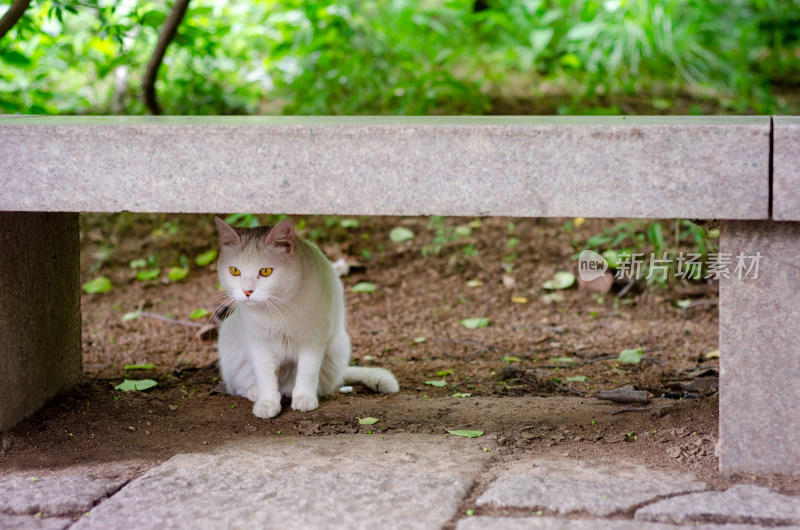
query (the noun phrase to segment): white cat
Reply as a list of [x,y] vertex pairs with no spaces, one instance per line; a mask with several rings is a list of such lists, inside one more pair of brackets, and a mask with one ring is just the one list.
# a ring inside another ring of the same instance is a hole
[[314,244],[297,237],[291,221],[283,220],[273,228],[267,226],[252,229],[234,228],[215,217],[220,237],[221,249],[218,265],[220,283],[234,305],[234,309],[221,326],[218,345],[222,377],[229,393],[244,396],[255,402],[253,414],[261,418],[274,418],[281,410],[281,396],[292,396],[291,407],[302,412],[318,408],[318,397],[329,395],[342,384],[362,383],[376,391],[386,393],[399,392],[398,382],[388,369],[349,366],[351,343],[345,327],[346,318],[342,285],[330,262]]

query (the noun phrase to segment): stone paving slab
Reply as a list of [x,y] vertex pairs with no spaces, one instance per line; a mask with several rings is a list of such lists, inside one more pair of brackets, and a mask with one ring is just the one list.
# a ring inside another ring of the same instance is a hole
[[40,517],[36,517],[28,515],[9,515],[0,513],[0,528],[4,530],[64,530],[74,523],[71,519],[58,517],[54,518]]
[[0,479],[0,513],[11,514],[35,514],[40,513],[46,516],[75,515],[87,512],[99,501],[117,491],[123,485],[123,481],[117,481],[84,477],[63,476],[59,477],[47,477],[36,479],[32,477]]
[[541,509],[560,514],[582,513],[597,516],[605,516],[627,512],[645,503],[665,496],[697,491],[707,488],[704,484],[693,481],[691,477],[664,474],[641,466],[623,465],[611,468],[580,461],[550,461],[517,462],[500,472],[499,476],[475,502],[478,507]]
[[[769,181],[768,177],[770,121],[768,117],[593,117],[64,117],[0,118],[0,175],[9,175],[0,188],[0,209],[17,211],[198,212],[246,211],[256,213],[380,215],[440,215],[483,216],[768,219],[769,210]],[[253,182],[265,183],[255,190]]]
[[117,528],[265,528],[364,529],[399,527],[417,529],[438,529],[453,517],[460,502],[466,496],[491,454],[482,451],[480,441],[444,436],[399,434],[390,436],[350,435],[308,438],[257,438],[224,446],[210,453],[177,455],[129,484],[109,500],[96,507],[73,527],[77,530]]
[[793,497],[774,492],[764,487],[754,485],[738,484],[723,492],[702,492],[670,498],[638,509],[635,514],[636,521],[654,521],[678,524],[689,524],[702,522],[738,523],[776,525],[800,525],[800,497]]
[[[480,516],[478,517],[470,517],[460,520],[456,526],[456,530],[595,530],[599,529],[608,530],[677,530],[685,527],[666,524],[624,520],[571,519],[547,517],[496,517]],[[728,524],[724,525],[702,525],[687,527],[695,530],[758,530],[765,527],[754,525],[741,525]],[[790,526],[792,527],[782,526],[780,530],[800,530],[800,527]]]

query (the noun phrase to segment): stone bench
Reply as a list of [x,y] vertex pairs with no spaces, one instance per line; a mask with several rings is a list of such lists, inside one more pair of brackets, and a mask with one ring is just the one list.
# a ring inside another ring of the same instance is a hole
[[723,219],[720,253],[762,255],[757,280],[722,279],[720,285],[720,465],[723,472],[800,474],[800,427],[796,409],[800,403],[800,117],[440,117],[436,118],[146,117],[0,117],[0,430],[9,429],[55,394],[75,384],[81,372],[78,212],[239,212],[300,214],[675,218]]

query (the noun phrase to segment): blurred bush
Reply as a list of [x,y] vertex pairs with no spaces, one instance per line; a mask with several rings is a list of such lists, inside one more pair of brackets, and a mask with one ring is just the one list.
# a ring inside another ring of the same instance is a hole
[[[165,114],[482,114],[499,110],[498,99],[517,98],[532,104],[515,107],[514,112],[615,113],[631,111],[612,102],[630,97],[645,98],[652,112],[673,112],[676,100],[689,98],[689,112],[719,111],[768,113],[797,111],[800,82],[800,0],[730,0],[722,3],[703,0],[491,0],[476,10],[471,0],[332,1],[302,2],[298,0],[229,2],[218,0],[193,0],[160,70],[157,89]],[[6,113],[69,114],[144,114],[140,81],[170,7],[159,2],[34,0],[24,17],[0,42],[0,111]],[[558,106],[539,106],[537,100],[558,99]],[[0,15],[9,6],[0,1]],[[693,104],[711,101],[711,106]]]

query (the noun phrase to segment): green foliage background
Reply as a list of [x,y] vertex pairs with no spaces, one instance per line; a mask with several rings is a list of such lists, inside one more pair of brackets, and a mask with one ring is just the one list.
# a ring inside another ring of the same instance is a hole
[[[165,114],[424,114],[729,113],[797,113],[800,101],[800,0],[573,0],[492,0],[486,10],[474,12],[472,0],[325,0],[318,2],[193,0],[158,75],[157,91]],[[0,43],[0,112],[47,114],[146,114],[140,95],[142,76],[171,5],[163,2],[95,0],[35,0],[22,19]],[[0,2],[1,15],[11,2]]]

